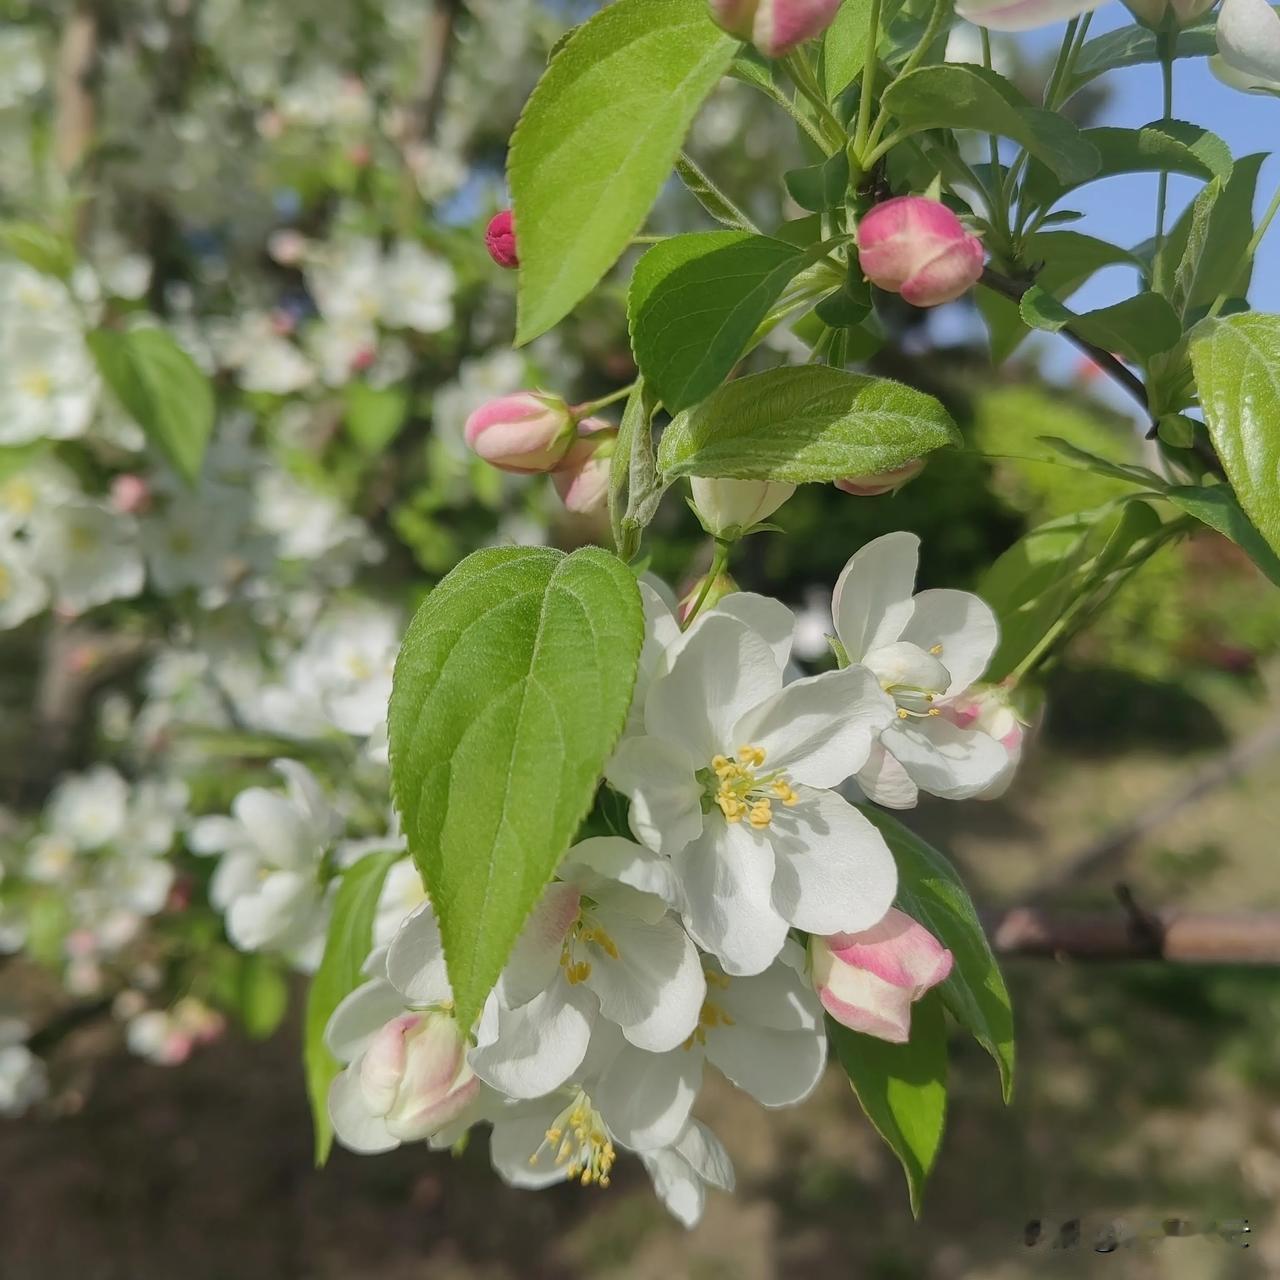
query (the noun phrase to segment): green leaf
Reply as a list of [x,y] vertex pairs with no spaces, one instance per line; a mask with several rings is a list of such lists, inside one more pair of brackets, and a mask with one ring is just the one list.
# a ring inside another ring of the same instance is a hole
[[[1202,127],[1182,121],[1170,120],[1157,122],[1135,129],[1109,127],[1086,130],[1082,136],[1098,150],[1101,166],[1085,181],[1092,182],[1124,174],[1166,171],[1209,180],[1216,177],[1226,181],[1233,170],[1230,149],[1222,139]],[[1029,167],[1023,190],[1025,195],[1039,207],[1048,207],[1082,184],[1060,182],[1046,166],[1034,160]]]
[[1203,322],[1192,334],[1190,350],[1203,413],[1216,450],[1240,504],[1272,550],[1280,552],[1280,380],[1280,315],[1248,313]]
[[609,507],[612,531],[618,554],[624,561],[631,561],[639,550],[640,536],[652,519],[666,487],[657,474],[652,427],[655,405],[644,384],[644,379],[639,378],[626,404],[610,464]]
[[97,329],[85,337],[103,378],[122,405],[179,474],[190,484],[198,478],[215,419],[215,399],[208,378],[168,332],[159,328],[140,328],[127,331]]
[[511,139],[508,173],[520,243],[518,344],[526,343],[555,325],[598,283],[635,236],[672,169],[695,113],[729,66],[738,44],[712,24],[703,0],[616,0],[577,29],[536,85]]
[[1245,515],[1234,495],[1226,485],[1217,484],[1201,486],[1170,486],[1162,495],[1179,508],[1240,546],[1272,583],[1280,586],[1280,559]]
[[677,176],[706,212],[722,224],[735,230],[756,232],[757,228],[751,220],[714,182],[687,154],[683,153],[677,159],[675,168]]
[[843,208],[848,192],[850,172],[847,151],[839,150],[822,163],[789,171],[784,174],[784,183],[794,202],[802,208],[817,212],[822,212]]
[[75,265],[75,249],[67,238],[44,227],[24,222],[0,222],[0,250],[21,261],[39,272],[65,280],[71,275]]
[[953,953],[954,965],[950,976],[936,989],[950,1012],[992,1056],[998,1068],[1005,1102],[1011,1098],[1014,1078],[1014,1032],[1012,1008],[1007,988],[967,891],[946,857],[885,811],[867,803],[859,808],[882,833],[897,862],[899,877],[898,907],[932,932]]
[[1167,300],[1154,292],[1143,292],[1112,306],[1081,314],[1074,313],[1039,285],[1033,285],[1023,297],[1020,306],[1022,320],[1033,328],[1054,332],[1068,326],[1079,336],[1099,347],[1140,363],[1176,345],[1182,335],[1181,321]]
[[361,969],[371,950],[374,920],[387,870],[404,854],[396,850],[364,856],[344,873],[336,895],[322,961],[312,981],[307,998],[304,1038],[304,1062],[315,1137],[315,1162],[318,1168],[326,1163],[332,1144],[333,1135],[328,1112],[328,1091],[341,1066],[329,1052],[324,1039],[327,1022],[339,1003],[366,980]]
[[1040,436],[1039,440],[1048,445],[1061,455],[1079,464],[1085,469],[1106,477],[1160,491],[1168,486],[1163,479],[1149,469],[1133,464],[1121,463],[1083,449],[1064,439],[1053,436]]
[[968,63],[921,67],[895,80],[883,93],[882,103],[907,134],[930,128],[971,129],[1015,140],[1065,182],[1075,184],[1088,180],[1098,169],[1101,160],[1096,149],[1073,124],[1060,115],[1032,106],[1012,84],[992,71]]
[[273,958],[262,954],[251,954],[244,957],[241,963],[238,981],[237,1002],[240,1017],[248,1035],[255,1039],[266,1039],[277,1030],[287,1010],[289,993],[287,980],[279,962]]
[[359,381],[347,383],[343,393],[345,402],[345,424],[348,434],[362,452],[371,457],[381,454],[393,441],[407,420],[409,409],[409,394],[403,386],[375,387]]
[[872,0],[844,0],[831,24],[823,36],[818,77],[829,101],[833,101],[852,81],[859,77],[865,64],[870,35]]
[[470,1027],[503,967],[520,930],[591,807],[602,770],[625,724],[643,636],[643,616],[636,578],[619,558],[598,548],[586,547],[569,555],[543,548],[508,547],[476,551],[453,570],[427,598],[410,625],[396,665],[388,715],[392,787],[410,847],[439,918],[448,970],[460,1024]]
[[947,1045],[943,1004],[936,991],[930,991],[912,1007],[910,1042],[896,1045],[849,1029],[827,1018],[828,1037],[867,1117],[898,1158],[906,1175],[913,1215],[920,1215],[924,1184],[939,1151],[945,1126],[947,1098]]
[[935,398],[895,382],[818,365],[775,369],[729,382],[692,410],[679,415],[667,428],[660,443],[658,463],[666,478],[690,475],[819,482],[888,471],[960,439],[951,417]]
[[628,298],[631,339],[636,361],[657,398],[673,414],[699,402],[724,381],[790,280],[821,253],[768,237],[733,231],[715,231],[675,236],[652,247],[637,263]]

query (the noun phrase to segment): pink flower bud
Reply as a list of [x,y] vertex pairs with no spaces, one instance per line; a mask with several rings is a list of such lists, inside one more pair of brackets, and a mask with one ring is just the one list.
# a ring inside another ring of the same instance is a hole
[[766,57],[778,58],[799,45],[819,35],[832,24],[842,0],[709,0],[712,19],[728,33],[751,43]]
[[574,415],[563,399],[553,395],[530,392],[520,392],[489,401],[471,414],[465,425],[465,441],[481,458],[500,469],[521,474],[549,473],[560,464],[576,438]]
[[987,788],[975,798],[982,799],[997,799],[1007,791],[1021,758],[1029,726],[1014,709],[1004,688],[998,685],[975,684],[958,696],[939,705],[939,714],[961,728],[978,730],[993,738],[1007,752],[1007,764]]
[[810,938],[809,954],[812,983],[823,1007],[839,1024],[893,1043],[906,1043],[910,1033],[911,1005],[950,974],[954,957],[931,933],[901,911],[892,907],[878,924],[859,933]]
[[889,471],[873,475],[847,477],[834,482],[836,488],[853,496],[872,497],[896,492],[921,472],[926,465],[924,459],[915,459],[900,467]]
[[408,1013],[390,1021],[378,1032],[359,1064],[360,1095],[372,1114],[382,1117],[391,1135],[405,1142],[425,1139],[461,1115],[478,1093],[480,1084],[466,1060],[466,1039],[453,1016],[443,1012]]
[[876,206],[859,222],[857,236],[861,270],[872,283],[887,291],[899,293],[907,302],[919,307],[935,306],[959,298],[982,274],[984,254],[980,239],[966,230],[954,213],[940,202],[917,196],[900,196]]
[[485,243],[490,256],[497,265],[505,269],[516,269],[519,265],[512,210],[503,210],[494,216],[489,223],[485,235]]
[[576,514],[590,514],[602,509],[607,503],[609,478],[617,431],[608,421],[597,418],[586,418],[579,423],[577,439],[552,475],[553,482],[567,510]]
[[150,506],[152,497],[150,487],[146,479],[138,474],[127,473],[116,476],[112,481],[110,492],[111,504],[114,510],[121,514],[137,515],[146,512]]

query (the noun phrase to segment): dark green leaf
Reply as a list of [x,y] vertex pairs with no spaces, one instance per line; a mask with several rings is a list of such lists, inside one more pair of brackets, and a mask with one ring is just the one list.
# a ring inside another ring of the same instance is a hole
[[861,75],[869,43],[872,0],[844,0],[823,37],[819,68],[819,79],[826,93],[828,101],[833,101],[850,83]]
[[424,602],[410,625],[397,662],[388,714],[392,786],[408,842],[439,919],[459,1023],[470,1027],[497,978],[527,917],[591,807],[601,773],[623,727],[631,698],[644,626],[637,581],[621,559],[596,547],[583,548],[569,555],[543,548],[506,547],[476,551],[453,570]]
[[666,487],[657,474],[653,438],[652,419],[655,407],[641,377],[626,402],[610,466],[609,506],[612,532],[619,556],[625,561],[631,561],[639,549],[640,536],[652,519]]
[[525,107],[511,141],[508,172],[520,242],[518,343],[525,343],[554,326],[596,285],[636,235],[672,169],[695,113],[727,69],[739,44],[713,25],[701,0],[616,0],[577,29],[546,70]]
[[1097,171],[1101,160],[1095,148],[1066,117],[1032,106],[1010,82],[990,70],[969,63],[921,67],[893,81],[883,94],[882,105],[897,119],[904,132],[911,133],[930,128],[970,129],[1002,136],[1018,142],[1062,180],[1073,184],[1085,181]]
[[1120,463],[1085,450],[1062,438],[1051,436],[1040,436],[1039,440],[1048,445],[1063,456],[1076,462],[1086,469],[1103,476],[1152,489],[1163,490],[1166,486],[1166,481],[1148,469],[1134,464]]
[[828,1018],[827,1025],[829,1039],[867,1117],[901,1162],[907,1181],[913,1215],[920,1215],[924,1184],[939,1151],[945,1126],[946,1108],[947,1043],[943,1004],[936,991],[931,991],[913,1006],[910,1041],[902,1046],[851,1030]]
[[173,467],[189,484],[197,480],[214,424],[215,400],[208,378],[166,330],[157,328],[142,328],[125,331],[101,329],[88,333],[87,342],[103,378],[120,402]]
[[1182,326],[1178,316],[1168,301],[1156,293],[1144,292],[1109,307],[1082,314],[1076,314],[1040,286],[1032,286],[1023,297],[1020,307],[1022,319],[1032,327],[1053,332],[1069,326],[1074,333],[1098,347],[1139,363],[1174,346],[1182,336]]
[[1226,485],[1171,486],[1162,495],[1181,509],[1228,538],[1242,548],[1270,581],[1280,587],[1280,559],[1245,515],[1234,495]]
[[791,170],[784,174],[784,183],[793,200],[802,208],[817,212],[823,212],[843,208],[848,191],[850,172],[847,153],[841,149],[822,163],[804,168]]
[[895,858],[899,874],[898,907],[932,932],[954,955],[953,973],[937,989],[948,1010],[990,1054],[998,1066],[1005,1102],[1012,1096],[1014,1072],[1014,1039],[1013,1016],[1008,992],[968,893],[947,859],[886,811],[869,804],[861,806],[862,811],[881,832]]
[[887,471],[960,439],[949,414],[936,399],[896,382],[819,366],[778,368],[728,383],[695,408],[678,416],[665,431],[659,449],[659,468],[667,478],[690,475],[820,482]]
[[371,950],[373,926],[379,898],[389,867],[404,855],[396,850],[363,857],[345,872],[336,894],[322,961],[312,981],[307,998],[304,1040],[304,1062],[315,1137],[315,1162],[318,1167],[325,1165],[332,1145],[333,1135],[328,1112],[328,1091],[341,1067],[327,1049],[324,1038],[327,1022],[339,1003],[365,980],[361,969]]

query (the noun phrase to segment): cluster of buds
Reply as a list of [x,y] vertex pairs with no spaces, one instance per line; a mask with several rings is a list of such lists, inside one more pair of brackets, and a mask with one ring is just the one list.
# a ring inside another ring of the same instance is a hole
[[549,393],[525,391],[488,401],[469,416],[465,426],[466,443],[479,457],[498,469],[517,474],[550,474],[567,509],[584,515],[601,509],[607,498],[609,468],[617,431],[608,421],[594,417],[582,417],[560,397]]

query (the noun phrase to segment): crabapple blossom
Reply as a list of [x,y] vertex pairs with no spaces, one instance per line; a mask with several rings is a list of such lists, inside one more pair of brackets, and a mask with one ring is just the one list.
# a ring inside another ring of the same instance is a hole
[[895,1043],[906,1043],[910,1036],[911,1005],[950,974],[954,957],[930,932],[899,909],[891,908],[880,922],[864,931],[809,938],[809,959],[813,984],[823,1008],[838,1022],[847,1027]]
[[610,467],[617,436],[617,430],[605,420],[593,417],[580,420],[577,429],[578,437],[552,473],[552,480],[566,509],[577,514],[588,514],[602,509],[607,501]]
[[558,396],[535,392],[521,392],[486,402],[467,417],[465,428],[466,443],[478,456],[499,469],[522,474],[532,474],[552,471],[563,462],[577,439],[577,422],[568,405]]
[[1096,9],[1105,0],[959,0],[955,9],[959,16],[976,25],[990,30],[1010,32],[1026,30],[1069,20]]
[[709,0],[713,20],[730,34],[754,44],[760,52],[771,58],[780,57],[799,45],[818,36],[832,24],[842,0]]
[[942,203],[922,197],[900,196],[877,205],[859,221],[857,232],[858,260],[862,272],[877,287],[900,294],[907,302],[919,307],[934,307],[962,296],[977,280],[983,271],[984,252],[980,239],[966,230],[956,215]]
[[1248,92],[1280,94],[1280,15],[1264,0],[1223,0],[1216,24],[1217,54],[1210,59],[1211,70],[1224,83]]
[[694,509],[704,529],[714,537],[733,540],[769,518],[794,494],[796,485],[781,482],[694,477],[691,482]]
[[979,684],[973,686],[941,708],[942,715],[961,728],[977,728],[994,739],[1006,752],[1006,765],[986,789],[979,793],[975,799],[997,799],[1008,790],[1021,758],[1028,727],[1013,708],[1006,689],[998,685]]
[[856,773],[857,782],[869,798],[893,809],[914,807],[920,790],[951,799],[971,798],[988,789],[1007,766],[1007,752],[993,737],[977,728],[960,726],[946,712],[983,674],[997,646],[1000,628],[990,608],[977,596],[956,590],[932,590],[913,595],[920,540],[910,532],[887,534],[868,543],[849,560],[835,586],[833,612],[837,636],[851,663],[870,671],[895,704],[897,716],[884,728]]
[[790,926],[820,933],[855,930],[876,922],[893,901],[897,881],[893,861],[879,833],[833,789],[864,765],[873,739],[893,719],[893,703],[869,670],[857,667],[783,684],[795,622],[788,609],[760,597],[738,592],[704,615],[654,662],[643,691],[643,732],[626,735],[605,770],[610,784],[630,798],[630,829],[644,845],[671,858],[683,897],[681,913],[693,940],[720,960],[729,974],[762,973],[780,952]]

